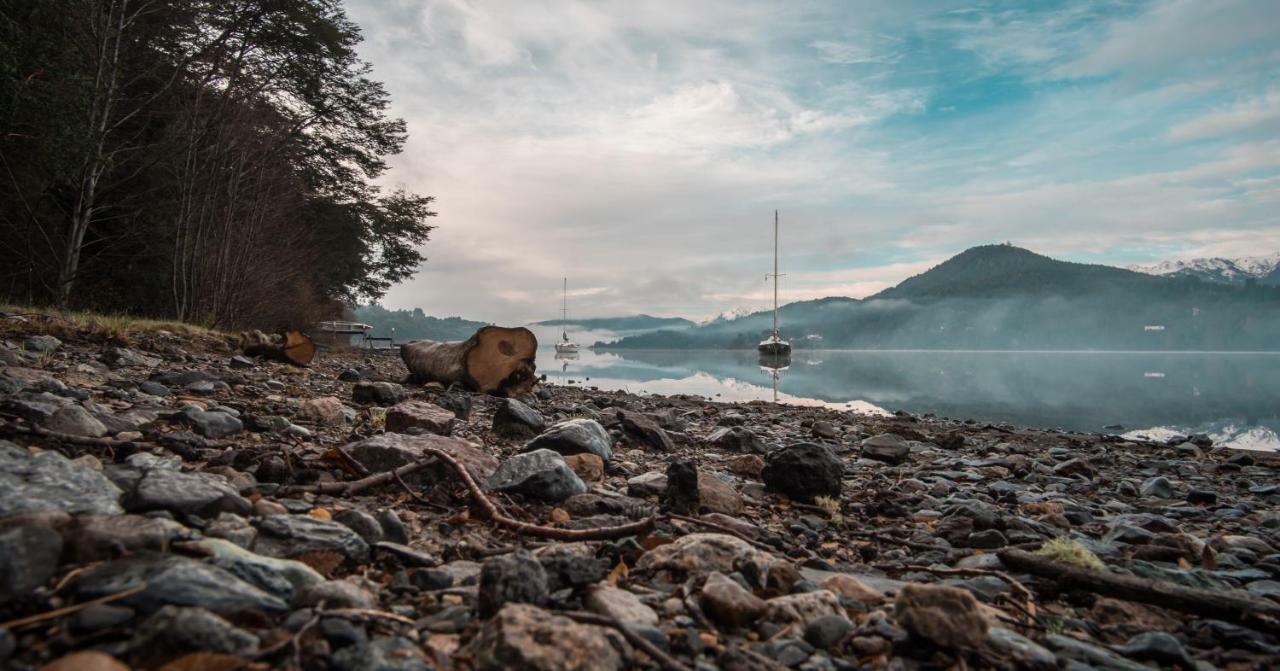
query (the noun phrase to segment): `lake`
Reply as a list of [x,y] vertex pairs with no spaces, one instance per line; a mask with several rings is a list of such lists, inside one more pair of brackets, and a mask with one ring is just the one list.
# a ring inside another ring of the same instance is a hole
[[570,359],[549,349],[539,350],[538,369],[554,382],[649,394],[692,394],[720,401],[775,400],[789,404],[817,405],[871,412],[897,411],[1024,426],[1162,438],[1177,433],[1207,433],[1219,443],[1246,449],[1280,450],[1280,353],[869,351],[797,351],[791,358],[790,365],[778,372],[760,365],[755,351],[668,351],[582,352]]

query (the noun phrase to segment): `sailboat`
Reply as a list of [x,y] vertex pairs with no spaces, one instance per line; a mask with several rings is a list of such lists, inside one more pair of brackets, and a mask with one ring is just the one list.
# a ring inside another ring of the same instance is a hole
[[780,276],[778,272],[778,241],[779,237],[778,228],[778,213],[775,209],[775,234],[774,257],[774,272],[766,275],[766,279],[772,277],[774,285],[773,328],[769,337],[759,343],[758,350],[762,357],[768,356],[778,358],[789,357],[791,350],[791,344],[781,337],[778,322],[778,280]]
[[555,351],[559,354],[575,354],[579,352],[579,345],[571,341],[567,333],[567,278],[563,278],[562,308],[562,316],[561,320],[562,330],[562,339],[555,344]]

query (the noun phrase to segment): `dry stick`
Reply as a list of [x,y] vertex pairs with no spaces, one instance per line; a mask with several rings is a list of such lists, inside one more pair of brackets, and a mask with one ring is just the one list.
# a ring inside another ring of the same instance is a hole
[[75,613],[91,606],[113,602],[136,594],[146,589],[148,585],[144,584],[129,589],[82,603],[64,607],[43,613],[0,623],[0,629],[11,629],[37,623]]
[[948,551],[953,549],[932,544],[910,541],[872,532],[850,530],[843,532],[852,536],[895,544],[914,549],[926,551]]
[[413,490],[400,475],[392,471],[395,480],[412,499],[425,506],[443,511],[448,512],[448,507],[437,504],[430,501]]
[[452,467],[467,487],[472,497],[486,512],[492,521],[517,533],[564,541],[607,540],[640,534],[649,531],[655,526],[657,517],[650,517],[640,521],[617,526],[570,530],[525,523],[511,518],[502,513],[493,502],[489,499],[464,466],[446,451],[432,447],[423,447],[423,451],[431,454]]
[[372,487],[391,482],[396,478],[416,472],[434,463],[436,459],[432,458],[405,465],[391,471],[383,472],[350,482],[343,482],[323,483],[315,485],[304,485],[288,487],[285,491],[289,493],[306,492],[318,494],[349,496]]
[[706,527],[733,536],[750,544],[759,549],[772,552],[774,548],[747,537],[743,534],[729,527],[716,523],[692,517],[671,513],[667,513],[663,517],[671,520],[675,520]]
[[300,645],[300,639],[313,627],[320,621],[320,612],[316,612],[299,630],[282,640],[266,648],[261,649],[253,654],[249,655],[249,659],[257,660],[270,656],[288,647],[293,648],[296,655]]
[[1212,590],[1189,587],[1165,581],[1142,578],[1134,575],[1119,574],[1085,568],[1049,559],[1021,550],[1004,550],[996,554],[1009,569],[1055,580],[1060,588],[1082,590],[1173,609],[1201,616],[1226,620],[1264,631],[1274,627],[1280,618],[1280,605],[1239,590]]
[[562,613],[571,619],[583,623],[601,626],[608,626],[617,630],[634,646],[638,648],[668,671],[693,671],[689,667],[664,652],[654,644],[617,619],[593,613],[578,611],[570,611]]

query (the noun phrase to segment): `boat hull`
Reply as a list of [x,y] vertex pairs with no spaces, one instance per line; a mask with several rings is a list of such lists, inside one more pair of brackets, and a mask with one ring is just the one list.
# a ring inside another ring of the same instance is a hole
[[555,345],[555,352],[563,354],[574,354],[578,353],[580,348],[577,344],[571,344],[559,343]]
[[774,356],[789,356],[791,352],[791,347],[789,343],[777,341],[767,341],[759,344],[758,351],[761,355]]

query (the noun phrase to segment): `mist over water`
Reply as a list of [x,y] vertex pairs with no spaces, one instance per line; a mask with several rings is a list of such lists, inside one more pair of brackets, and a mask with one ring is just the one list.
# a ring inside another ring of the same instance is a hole
[[[864,411],[896,410],[961,419],[1088,432],[1130,433],[1161,438],[1176,433],[1208,433],[1219,443],[1250,449],[1280,450],[1280,353],[863,351],[808,350],[796,352],[776,381],[777,400],[784,403],[819,404]],[[553,350],[539,350],[538,368],[553,381],[652,394],[695,394],[722,401],[773,400],[775,392],[773,374],[759,366],[756,352],[715,350],[595,352],[584,349],[576,359],[557,359]]]

